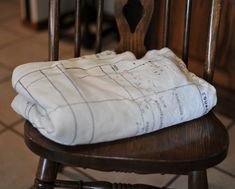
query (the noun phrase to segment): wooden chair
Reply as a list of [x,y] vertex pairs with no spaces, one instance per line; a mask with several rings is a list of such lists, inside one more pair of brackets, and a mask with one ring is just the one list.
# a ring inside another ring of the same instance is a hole
[[[81,182],[56,180],[59,165],[75,166],[105,171],[113,171],[132,172],[146,174],[155,173],[184,174],[188,175],[188,185],[190,189],[207,189],[208,185],[206,173],[206,169],[220,163],[226,156],[228,148],[228,135],[226,129],[211,111],[206,115],[200,118],[152,133],[141,136],[110,142],[90,145],[66,146],[55,143],[42,136],[30,123],[26,121],[25,128],[25,143],[32,151],[41,157],[39,163],[35,181],[35,188],[42,188],[51,189],[55,187],[66,187],[91,189],[104,188],[120,189],[143,188],[156,188],[158,187],[139,185],[113,184],[106,182]],[[144,40],[153,10],[155,0],[140,0],[144,10],[143,16],[133,32],[130,29],[123,13],[123,8],[128,2],[128,0],[116,0],[115,5],[115,15],[120,34],[120,41],[117,51],[120,52],[129,50],[135,53],[137,57],[141,57],[146,51],[144,44]],[[205,64],[204,77],[207,81],[212,82],[215,59],[216,39],[218,29],[221,5],[221,0],[212,0],[211,7],[209,35],[208,36],[208,45]],[[58,52],[59,38],[58,34],[59,0],[50,0],[49,36],[50,36],[49,60],[58,60]],[[187,64],[188,56],[188,49],[190,18],[191,0],[186,0],[186,6],[185,27],[183,53],[183,59]],[[81,0],[76,0],[75,49],[75,57],[80,56],[80,34],[81,26],[79,21],[81,12]],[[97,27],[97,36],[96,41],[98,53],[101,49],[102,12],[104,0],[97,0],[98,4]],[[164,46],[168,46],[168,39],[169,11],[170,0],[166,0],[166,8],[164,29],[165,33],[164,38]]]

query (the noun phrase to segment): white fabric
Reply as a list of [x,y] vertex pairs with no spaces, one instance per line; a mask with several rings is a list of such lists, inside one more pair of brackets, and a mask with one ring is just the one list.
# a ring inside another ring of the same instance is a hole
[[114,140],[143,134],[151,132],[199,117],[207,113],[217,102],[216,92],[213,86],[188,71],[183,62],[170,50],[166,48],[159,50],[150,50],[142,59],[136,59],[134,55],[130,52],[126,52],[121,54],[116,54],[111,51],[105,51],[99,54],[80,57],[80,58],[50,62],[31,63],[19,66],[14,71],[12,81],[13,86],[19,94],[15,98],[12,103],[13,109],[32,123],[43,135],[56,142],[68,145],[95,143]]

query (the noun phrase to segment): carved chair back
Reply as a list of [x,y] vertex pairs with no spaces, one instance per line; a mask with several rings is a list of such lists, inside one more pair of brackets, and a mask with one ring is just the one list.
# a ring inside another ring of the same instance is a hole
[[[136,56],[138,58],[142,57],[146,52],[146,48],[144,44],[145,39],[154,9],[154,3],[158,2],[155,0],[115,0],[115,12],[114,14],[119,32],[120,38],[120,42],[116,49],[117,52],[132,51]],[[206,54],[204,70],[204,77],[207,81],[212,82],[214,69],[216,48],[216,42],[219,24],[221,5],[221,0],[211,0],[210,21]],[[49,60],[58,60],[59,48],[59,0],[50,0],[49,31]],[[192,3],[192,0],[185,0],[185,8],[184,31],[183,36],[182,59],[188,65],[190,26],[190,19]],[[74,49],[74,56],[76,57],[80,56],[81,38],[81,22],[82,0],[75,0],[76,5],[75,18],[75,26]],[[97,8],[96,37],[96,52],[100,52],[102,48],[102,25],[104,4],[104,0],[96,0]],[[171,0],[165,0],[165,13],[163,30],[163,47],[168,47],[170,12],[170,8]],[[142,9],[142,15],[136,23],[130,23],[125,14],[128,10],[124,10],[134,4],[140,5]]]

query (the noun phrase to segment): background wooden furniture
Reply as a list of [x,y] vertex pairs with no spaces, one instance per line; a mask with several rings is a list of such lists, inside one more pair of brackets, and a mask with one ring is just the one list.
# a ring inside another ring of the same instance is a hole
[[[200,118],[175,126],[145,135],[117,141],[90,145],[66,146],[58,144],[49,140],[44,137],[27,121],[25,125],[25,141],[27,146],[35,153],[41,157],[35,181],[35,188],[41,188],[50,189],[55,187],[67,187],[93,189],[94,188],[114,188],[112,189],[131,188],[158,188],[152,186],[117,184],[113,184],[105,182],[73,182],[56,180],[59,164],[66,165],[83,167],[106,171],[116,171],[133,172],[146,174],[151,173],[161,173],[184,174],[189,175],[189,189],[208,189],[206,173],[206,169],[217,164],[223,160],[226,156],[228,148],[228,135],[226,129],[214,115],[212,111],[207,114]],[[151,18],[154,5],[157,1],[151,0],[130,1],[126,0],[116,0],[115,9],[115,14],[120,34],[120,41],[117,51],[121,52],[127,50],[131,50],[135,53],[137,57],[141,57],[146,51],[144,44],[145,35]],[[213,78],[216,44],[216,36],[218,28],[220,11],[220,0],[212,0],[212,7],[210,17],[210,24],[208,46],[206,50],[206,56],[204,76],[210,83]],[[50,37],[49,60],[57,60],[58,56],[59,34],[58,35],[59,7],[59,0],[50,0],[50,8],[49,31]],[[123,10],[136,4],[141,5],[143,14],[139,21],[130,30],[127,19],[128,15]],[[188,49],[190,18],[191,1],[187,0],[186,5],[186,14],[184,34],[183,58],[186,63],[188,62]],[[80,37],[81,26],[79,20],[81,16],[81,0],[76,0],[76,7],[75,40],[75,57],[80,55]],[[102,13],[103,0],[98,0],[96,48],[98,53],[101,49]],[[163,37],[164,47],[169,44],[168,28],[170,19],[170,11],[165,11],[164,33]],[[166,0],[165,9],[169,10],[170,1]]]
[[[234,72],[235,68],[235,17],[235,0],[223,0],[219,33],[218,51],[214,82],[217,88],[219,98],[216,110],[228,116],[235,117],[235,76]],[[202,77],[205,57],[207,37],[209,22],[209,18],[211,1],[200,0],[192,1],[191,30],[190,34],[189,57],[189,69],[198,75]],[[171,1],[170,10],[171,18],[169,25],[170,29],[169,34],[169,47],[180,56],[182,51],[183,39],[184,22],[185,0],[179,1]],[[160,48],[163,42],[163,38],[158,36],[163,36],[163,29],[165,0],[156,0],[154,15],[151,22],[150,31],[148,37],[149,37],[146,41],[148,48]]]

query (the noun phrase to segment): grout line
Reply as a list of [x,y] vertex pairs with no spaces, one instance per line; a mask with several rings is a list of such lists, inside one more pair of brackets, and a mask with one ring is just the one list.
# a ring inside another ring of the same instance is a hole
[[0,120],[0,124],[6,128],[8,127],[5,123]]
[[8,128],[13,127],[22,122],[26,120],[22,118],[18,120],[17,120],[9,125],[5,124],[4,122],[0,120],[0,124],[6,128]]
[[5,124],[5,123],[0,120],[0,125],[4,127],[5,128],[9,127]]
[[180,177],[180,175],[177,175],[175,176],[171,179],[169,179],[171,180],[167,182],[163,188],[167,188],[168,187]]
[[12,71],[13,69],[7,65],[0,61],[0,65],[9,71]]
[[0,84],[1,84],[10,80],[11,80],[11,76],[6,76],[6,77],[0,80]]
[[8,130],[9,129],[5,128],[4,129],[0,131],[0,135],[4,133],[4,132]]
[[13,128],[11,128],[17,125],[17,124],[22,122],[24,120],[22,119],[20,120],[19,120],[8,126],[3,122],[0,120],[0,124],[4,127],[4,129],[0,131],[0,135],[1,134],[9,130],[14,133],[23,138],[24,138],[24,135]]
[[233,178],[235,178],[235,175],[223,169],[216,166],[216,167],[213,168],[216,169],[216,170],[221,172]]
[[71,167],[72,169],[86,177],[92,181],[98,181],[96,179],[83,171],[75,167]]
[[9,128],[6,130],[9,130],[16,134],[22,138],[24,138],[24,135],[13,128]]
[[9,125],[8,127],[13,127],[20,123],[22,123],[26,120],[22,118],[18,120]]

